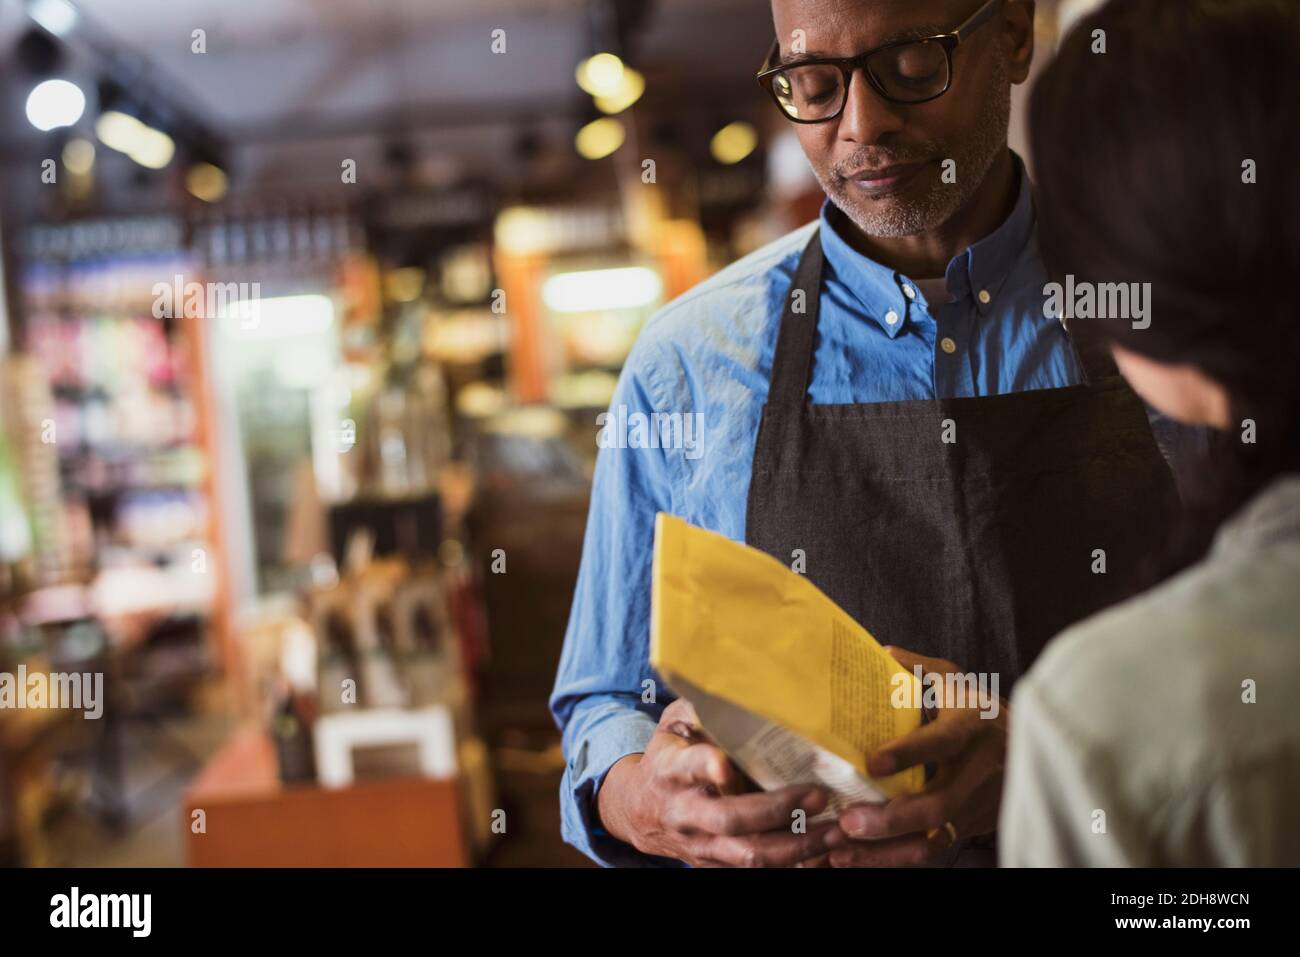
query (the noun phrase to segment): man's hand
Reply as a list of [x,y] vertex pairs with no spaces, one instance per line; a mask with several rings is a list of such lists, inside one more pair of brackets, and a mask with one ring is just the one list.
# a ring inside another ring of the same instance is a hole
[[806,825],[806,833],[794,832],[795,811],[803,810],[805,822],[827,808],[827,794],[811,785],[795,786],[777,791],[746,793],[742,776],[721,750],[703,738],[693,707],[681,698],[666,707],[656,732],[644,754],[626,756],[611,768],[597,794],[598,813],[606,831],[646,854],[679,859],[694,866],[790,867],[822,855],[844,837],[834,822]]
[[[934,719],[910,733],[885,744],[868,758],[868,770],[874,778],[887,776],[919,764],[935,763],[938,772],[921,793],[900,796],[882,805],[860,805],[845,811],[839,818],[840,826],[852,840],[830,853],[829,862],[836,867],[922,865],[936,861],[955,840],[990,833],[996,829],[1003,778],[1009,716],[1007,701],[1000,699],[996,718],[983,717],[977,703],[967,701],[961,709],[946,701],[934,713]],[[952,674],[962,671],[955,664],[890,647],[886,649],[909,672],[918,664],[924,673]]]

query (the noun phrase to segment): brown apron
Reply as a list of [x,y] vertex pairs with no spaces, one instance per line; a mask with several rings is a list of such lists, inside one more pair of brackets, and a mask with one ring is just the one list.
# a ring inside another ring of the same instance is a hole
[[816,232],[804,252],[790,290],[805,290],[806,311],[796,314],[787,298],[756,445],[747,508],[746,541],[788,565],[802,549],[807,577],[885,644],[952,661],[963,671],[997,673],[1004,698],[1050,638],[1070,624],[1133,593],[1149,550],[1161,541],[1178,508],[1173,478],[1154,441],[1144,408],[1103,353],[1080,353],[1087,384],[993,396],[858,404],[811,404],[807,398],[814,353],[823,257]]

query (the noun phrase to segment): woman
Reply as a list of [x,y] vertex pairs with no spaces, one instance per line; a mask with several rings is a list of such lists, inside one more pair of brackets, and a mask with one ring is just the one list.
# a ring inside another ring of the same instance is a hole
[[1140,597],[1075,625],[1055,640],[1015,690],[1007,781],[1000,821],[1002,863],[1013,865],[1300,865],[1300,616],[1300,315],[1294,285],[1300,274],[1300,10],[1292,0],[1116,0],[1076,27],[1034,90],[1031,113],[1042,245],[1055,281],[1150,283],[1150,323],[1078,318],[1068,325],[1076,340],[1110,347],[1120,371],[1148,402],[1179,421],[1211,426],[1216,433],[1188,518],[1158,585]]

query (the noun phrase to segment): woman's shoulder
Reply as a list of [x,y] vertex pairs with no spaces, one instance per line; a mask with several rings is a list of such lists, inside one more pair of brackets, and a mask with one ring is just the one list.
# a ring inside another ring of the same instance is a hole
[[1152,788],[1213,774],[1221,767],[1300,747],[1300,712],[1288,705],[1300,680],[1300,541],[1286,541],[1253,553],[1204,561],[1144,594],[1075,625],[1054,640],[1022,680],[1021,701],[1053,721],[1082,750],[1113,767],[1130,767],[1137,777],[1149,775]]

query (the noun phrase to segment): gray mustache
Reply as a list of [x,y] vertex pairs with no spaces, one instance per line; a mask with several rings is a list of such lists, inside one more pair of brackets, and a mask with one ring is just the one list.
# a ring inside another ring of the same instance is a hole
[[835,167],[835,174],[841,178],[846,179],[852,174],[864,169],[880,169],[890,166],[925,162],[936,156],[944,155],[941,150],[928,150],[912,153],[886,152],[875,151],[856,154],[850,161],[839,164]]

